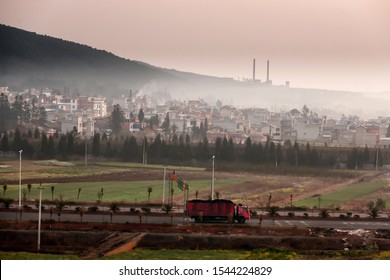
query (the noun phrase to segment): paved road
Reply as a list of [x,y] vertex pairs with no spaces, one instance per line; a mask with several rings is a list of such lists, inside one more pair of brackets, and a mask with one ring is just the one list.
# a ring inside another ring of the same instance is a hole
[[[325,228],[348,229],[390,229],[390,218],[384,221],[382,220],[346,220],[322,220],[300,219],[287,219],[279,218],[274,222],[270,219],[263,219],[262,226],[289,227],[318,227]],[[109,214],[105,213],[100,214],[84,214],[83,218],[83,222],[110,222],[111,218]],[[142,221],[143,223],[164,224],[171,224],[171,218],[162,216],[143,216]],[[112,222],[117,223],[139,223],[139,217],[131,215],[116,215],[114,214],[112,218]],[[62,213],[60,217],[60,221],[80,221],[80,215],[75,213]],[[0,212],[0,220],[18,220],[19,216],[18,212]],[[191,219],[184,217],[173,217],[172,223],[177,224],[187,224],[194,223]],[[22,220],[37,220],[39,215],[35,212],[25,212],[22,216]],[[255,218],[247,221],[247,224],[253,226],[259,226],[259,220]],[[45,220],[50,219],[50,213],[42,213],[42,219]],[[54,213],[52,217],[53,219],[58,220],[58,216]]]

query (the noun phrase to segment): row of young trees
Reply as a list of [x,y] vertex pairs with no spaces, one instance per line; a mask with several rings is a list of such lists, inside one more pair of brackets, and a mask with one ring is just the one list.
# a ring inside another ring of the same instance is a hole
[[12,135],[3,134],[0,143],[0,151],[6,152],[11,150],[16,151],[23,150],[23,155],[29,158],[47,159],[56,158],[63,160],[69,159],[75,156],[84,156],[86,145],[88,153],[95,157],[102,157],[117,160],[140,162],[145,158],[150,163],[172,162],[189,164],[191,160],[208,161],[214,154],[219,161],[232,162],[244,162],[254,164],[269,164],[277,166],[281,164],[300,166],[323,167],[333,167],[340,163],[345,163],[347,167],[353,169],[357,167],[361,167],[365,164],[376,164],[380,166],[384,163],[388,163],[390,159],[389,151],[382,149],[335,148],[325,147],[316,147],[309,144],[303,145],[286,141],[284,145],[270,141],[263,143],[253,143],[249,137],[244,144],[235,144],[232,138],[218,138],[212,145],[205,136],[202,141],[194,143],[189,135],[174,135],[171,140],[165,141],[159,133],[154,139],[137,139],[133,136],[119,137],[108,139],[106,134],[96,133],[93,138],[88,140],[80,139],[75,132],[64,135],[57,134],[49,136],[36,130],[22,136],[17,128]]

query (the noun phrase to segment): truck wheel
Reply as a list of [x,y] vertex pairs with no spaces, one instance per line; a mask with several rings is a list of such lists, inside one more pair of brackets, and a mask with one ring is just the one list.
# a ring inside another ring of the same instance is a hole
[[243,217],[239,217],[238,219],[238,223],[243,224],[245,223],[246,219]]

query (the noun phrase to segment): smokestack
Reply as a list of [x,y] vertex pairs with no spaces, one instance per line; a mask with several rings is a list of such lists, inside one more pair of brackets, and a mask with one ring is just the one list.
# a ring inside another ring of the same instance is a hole
[[255,59],[253,59],[253,81],[255,81]]
[[267,60],[267,77],[266,81],[269,82],[269,60]]

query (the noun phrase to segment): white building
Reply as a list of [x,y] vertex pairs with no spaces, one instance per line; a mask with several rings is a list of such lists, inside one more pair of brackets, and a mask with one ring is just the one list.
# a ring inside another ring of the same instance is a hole
[[73,131],[76,127],[78,134],[79,132],[80,136],[89,138],[94,136],[94,123],[95,123],[93,119],[89,117],[85,117],[73,115],[70,115],[65,119],[61,121],[61,134],[66,134]]

